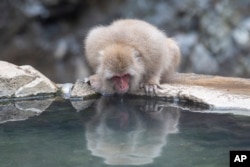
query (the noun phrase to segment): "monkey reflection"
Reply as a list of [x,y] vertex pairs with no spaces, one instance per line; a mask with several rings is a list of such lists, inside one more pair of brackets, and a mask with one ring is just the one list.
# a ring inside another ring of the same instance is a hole
[[170,107],[161,107],[161,104],[156,101],[151,101],[144,99],[132,99],[115,97],[103,97],[96,103],[96,114],[86,125],[87,148],[91,151],[92,155],[98,156],[104,158],[106,164],[119,165],[139,165],[152,163],[154,158],[160,156],[163,146],[166,145],[166,136],[171,133],[177,133],[179,128],[177,128],[179,117],[179,112],[178,108]]

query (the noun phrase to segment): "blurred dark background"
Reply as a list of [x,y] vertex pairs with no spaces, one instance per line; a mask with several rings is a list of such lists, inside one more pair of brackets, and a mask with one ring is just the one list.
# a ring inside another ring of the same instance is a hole
[[142,0],[54,0],[1,0],[0,5],[0,60],[4,60],[19,65],[29,64],[36,68],[57,83],[74,82],[78,78],[82,78],[88,75],[88,71],[84,60],[83,41],[87,33],[91,27],[102,24],[106,25],[116,19],[123,18],[136,18],[145,20],[155,25],[177,40],[182,50],[182,63],[179,71],[184,72],[192,72],[206,74],[214,74],[226,76],[250,77],[250,0]]

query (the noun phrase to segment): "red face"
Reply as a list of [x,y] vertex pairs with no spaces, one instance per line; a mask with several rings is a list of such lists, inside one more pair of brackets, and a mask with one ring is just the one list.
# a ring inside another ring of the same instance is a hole
[[116,92],[122,94],[127,92],[129,88],[129,84],[130,76],[129,74],[124,74],[122,75],[118,75],[114,76],[111,78],[114,84],[114,85]]

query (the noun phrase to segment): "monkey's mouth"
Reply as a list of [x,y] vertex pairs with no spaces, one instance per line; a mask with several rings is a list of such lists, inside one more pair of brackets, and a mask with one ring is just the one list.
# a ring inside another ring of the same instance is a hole
[[128,92],[129,88],[128,87],[126,88],[120,88],[117,90],[116,88],[116,93],[119,94],[124,94]]

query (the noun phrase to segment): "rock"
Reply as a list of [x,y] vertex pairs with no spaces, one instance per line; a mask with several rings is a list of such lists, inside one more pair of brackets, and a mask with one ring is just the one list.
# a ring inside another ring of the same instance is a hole
[[[89,79],[85,79],[86,81],[78,80],[76,82],[73,87],[67,84],[64,84],[61,86],[64,94],[63,93],[64,98],[66,96],[70,98],[71,99],[71,103],[72,105],[76,110],[78,112],[87,108],[91,106],[96,100],[95,98],[89,98],[98,96],[98,93],[92,90],[91,88],[86,82]],[[82,100],[83,99],[85,100]]]
[[234,40],[239,47],[243,49],[249,49],[250,43],[250,17],[242,21],[238,27],[234,30],[232,35]]
[[167,2],[160,2],[155,5],[155,9],[152,14],[153,15],[151,15],[146,19],[150,22],[159,26],[161,26],[170,22],[171,22],[174,17],[174,11],[172,7],[168,4],[165,3]]
[[194,46],[197,42],[198,41],[198,37],[197,33],[190,33],[186,34],[182,33],[184,34],[179,34],[174,37],[174,38],[177,42],[181,49],[181,52],[184,57],[189,56],[189,55],[192,50]]
[[73,87],[71,94],[71,98],[77,98],[82,97],[80,98],[84,97],[95,96],[98,94],[95,91],[91,89],[91,88],[88,84],[81,80],[77,80]]
[[0,98],[4,98],[5,97],[10,98],[14,98],[32,96],[45,94],[49,95],[54,94],[59,90],[55,84],[42,74],[32,67],[27,65],[23,66],[17,66],[7,62],[1,61],[0,62]]
[[35,79],[31,74],[27,73],[19,68],[19,67],[12,64],[6,62],[0,61],[0,67],[1,65],[0,72],[0,97],[9,97],[13,96],[18,89],[24,85],[25,85],[31,82]]
[[250,39],[249,34],[250,33],[246,30],[241,28],[234,30],[233,34],[233,38],[238,45],[239,46],[244,48],[249,46]]
[[49,15],[49,11],[45,8],[39,0],[35,0],[33,1],[29,1],[23,4],[18,6],[25,14],[25,15],[29,17],[44,16],[44,17]]
[[[241,78],[224,77],[207,75],[203,75],[188,73],[177,73],[174,79],[171,83],[162,84],[161,87],[163,89],[158,90],[157,97],[158,98],[168,101],[169,100],[182,102],[191,104],[195,106],[191,108],[208,109],[207,111],[212,111],[216,110],[221,112],[226,111],[230,113],[238,114],[243,115],[250,115],[250,80]],[[72,104],[77,111],[79,111],[90,106],[92,101],[89,101],[88,97],[92,96],[93,97],[98,94],[92,90],[88,84],[78,80],[73,89],[72,98],[82,99],[86,102],[76,101],[72,103]],[[147,96],[144,90],[141,89],[134,92],[128,92],[129,94],[134,96],[145,97]],[[240,113],[237,111],[241,111]]]
[[212,56],[208,50],[201,44],[199,44],[195,46],[193,53],[191,56],[191,61],[194,68],[194,71],[198,73],[209,74],[216,74],[214,73],[218,72],[218,64],[216,60]]

